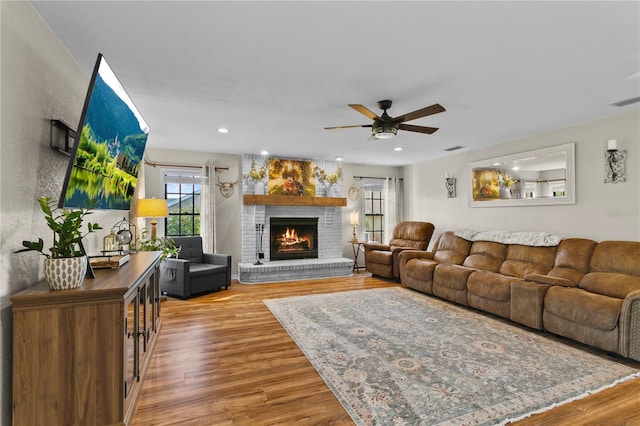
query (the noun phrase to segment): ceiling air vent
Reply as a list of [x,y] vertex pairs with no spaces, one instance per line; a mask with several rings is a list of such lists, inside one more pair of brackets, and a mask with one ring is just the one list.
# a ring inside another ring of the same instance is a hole
[[610,105],[621,107],[629,105],[640,102],[640,97],[636,97],[632,98],[616,102]]
[[444,149],[444,151],[453,151],[458,150],[464,148],[463,146],[455,146],[451,147]]

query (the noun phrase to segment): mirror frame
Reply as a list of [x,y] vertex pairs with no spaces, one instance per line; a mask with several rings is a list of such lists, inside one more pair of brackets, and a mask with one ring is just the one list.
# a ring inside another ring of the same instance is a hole
[[[550,205],[558,205],[575,204],[575,143],[568,143],[566,144],[544,148],[497,157],[471,162],[469,163],[468,188],[468,198],[470,207],[496,207],[519,206]],[[485,169],[492,166],[496,163],[508,162],[536,156],[554,154],[557,153],[564,153],[567,159],[566,170],[565,197],[531,198],[507,199],[481,200],[475,200],[473,197],[473,173],[474,169]]]

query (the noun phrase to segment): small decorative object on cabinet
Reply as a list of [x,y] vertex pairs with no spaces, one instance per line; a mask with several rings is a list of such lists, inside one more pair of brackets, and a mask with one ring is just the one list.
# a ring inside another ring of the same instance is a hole
[[[56,208],[56,202],[46,197],[40,197],[38,201],[48,226],[54,233],[53,243],[49,254],[44,253],[44,242],[42,238],[37,241],[23,241],[24,248],[16,251],[15,253],[30,251],[36,251],[46,256],[45,265],[45,276],[51,290],[65,290],[80,287],[90,266],[82,244],[82,238],[92,232],[102,229],[98,224],[88,223],[86,234],[81,233],[84,217],[92,213],[87,210],[71,210]],[[92,270],[89,276],[93,276]]]
[[97,271],[91,286],[62,292],[51,292],[45,282],[11,296],[13,320],[13,425],[86,425],[129,424],[161,327],[159,288],[159,252],[144,252],[131,256],[131,260],[118,269],[105,269]]

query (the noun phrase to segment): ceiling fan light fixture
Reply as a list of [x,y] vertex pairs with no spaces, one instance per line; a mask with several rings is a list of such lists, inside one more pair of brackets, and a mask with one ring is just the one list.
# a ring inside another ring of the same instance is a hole
[[373,133],[373,137],[377,139],[389,139],[395,137],[398,131],[397,127],[393,126],[379,125],[381,126],[374,126],[372,131]]

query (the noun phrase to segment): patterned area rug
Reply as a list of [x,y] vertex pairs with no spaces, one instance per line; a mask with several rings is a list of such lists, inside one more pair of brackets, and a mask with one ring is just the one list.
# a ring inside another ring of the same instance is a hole
[[404,288],[384,288],[267,300],[263,301],[292,337],[358,425],[485,425],[504,424],[610,386],[638,375],[637,370],[555,341],[497,319],[479,314]]

